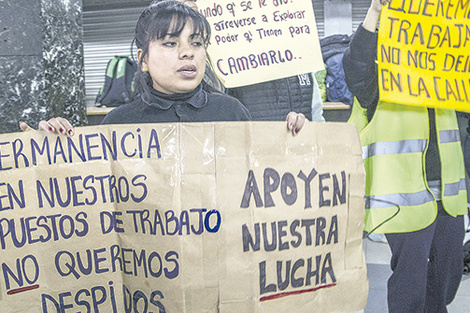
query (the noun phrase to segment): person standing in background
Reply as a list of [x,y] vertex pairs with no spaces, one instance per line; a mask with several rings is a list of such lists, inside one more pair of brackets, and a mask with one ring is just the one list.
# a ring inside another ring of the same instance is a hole
[[388,305],[390,313],[438,313],[447,312],[447,306],[454,299],[461,280],[463,264],[463,243],[464,234],[463,215],[467,213],[467,200],[463,159],[458,126],[455,111],[381,102],[379,96],[378,74],[376,60],[378,36],[376,30],[382,9],[390,0],[373,0],[362,25],[358,28],[343,59],[344,71],[349,89],[356,97],[351,118],[359,126],[366,176],[366,230],[385,234],[392,252],[391,263],[392,274],[388,281]]

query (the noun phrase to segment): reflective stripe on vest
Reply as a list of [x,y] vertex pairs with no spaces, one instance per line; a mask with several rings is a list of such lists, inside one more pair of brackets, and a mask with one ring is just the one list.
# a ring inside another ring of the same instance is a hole
[[373,143],[367,146],[362,147],[363,153],[363,160],[373,156],[378,155],[405,154],[403,153],[415,153],[424,152],[426,148],[427,140],[425,139],[412,139],[410,140],[397,141],[389,142],[379,142]]
[[[378,142],[362,147],[363,153],[363,160],[373,156],[378,155],[385,155],[396,154],[411,153],[424,152],[426,147],[427,140],[423,139],[413,139],[409,140],[388,142]],[[460,142],[460,135],[459,130],[445,130],[440,132],[440,142],[445,143]]]
[[[410,153],[420,153],[424,152],[426,148],[427,140],[423,139],[411,139],[413,140],[408,140],[389,142],[378,142],[362,147],[363,153],[363,159],[378,155],[386,155]],[[395,206],[416,205],[420,205],[434,200],[428,190],[424,190],[416,193],[402,193],[378,196],[366,197],[366,209],[383,208]],[[462,179],[455,183],[449,183],[444,186],[444,196],[456,196],[461,191],[466,189],[465,179]],[[440,142],[445,143],[460,142],[460,135],[458,130],[446,130],[444,131],[440,131]]]
[[[465,179],[460,179],[460,181],[453,183],[449,183],[445,184],[444,191],[444,196],[454,196],[458,195],[459,191],[466,190],[466,186]],[[460,134],[459,130],[445,130],[439,132],[440,138],[440,142],[443,143],[453,143],[455,142],[460,143]]]
[[440,136],[440,143],[447,143],[456,142],[460,142],[460,135],[459,130],[445,130],[439,132]]
[[420,205],[429,202],[434,201],[434,198],[428,190],[424,190],[419,192],[413,193],[404,193],[390,194],[377,196],[373,196],[365,197],[365,209],[376,209],[392,207],[397,206],[411,206]]
[[465,179],[461,179],[461,180],[455,183],[451,183],[445,184],[444,191],[444,196],[454,196],[458,195],[459,191],[466,190],[466,186]]
[[[400,193],[365,197],[365,209],[374,209],[404,206],[415,206],[425,204],[425,203],[434,201],[434,198],[430,192],[426,189],[415,193]],[[410,140],[383,142],[377,142],[363,147],[363,160],[373,156],[382,155],[389,155],[411,153],[422,153],[426,150],[427,140],[425,139],[410,139]]]

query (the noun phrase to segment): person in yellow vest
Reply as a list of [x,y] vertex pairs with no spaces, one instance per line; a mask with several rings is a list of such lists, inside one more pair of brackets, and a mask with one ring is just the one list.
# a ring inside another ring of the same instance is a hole
[[462,276],[463,260],[463,242],[464,234],[463,215],[467,213],[467,202],[464,165],[456,114],[454,110],[445,110],[381,102],[379,98],[378,77],[376,58],[378,36],[376,30],[382,8],[390,0],[373,0],[363,23],[357,30],[343,59],[346,81],[350,90],[356,97],[351,119],[359,127],[366,175],[366,206],[365,231],[385,234],[392,252],[391,263],[392,274],[388,281],[388,305],[390,313],[402,312],[411,313],[447,312],[447,305],[454,299]]

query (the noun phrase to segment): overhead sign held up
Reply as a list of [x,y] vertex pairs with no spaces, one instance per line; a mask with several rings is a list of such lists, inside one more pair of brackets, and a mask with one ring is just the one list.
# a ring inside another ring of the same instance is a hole
[[211,25],[212,35],[211,43],[208,50],[215,72],[227,87],[237,87],[316,71],[324,68],[312,4],[311,0],[255,0],[249,1],[233,0],[199,0],[197,4],[201,13],[208,19]]
[[420,1],[414,0],[392,0],[387,7],[383,9],[380,22],[378,52],[380,97],[382,101],[404,104],[456,110],[470,112],[470,1],[452,0],[443,1],[435,0]]

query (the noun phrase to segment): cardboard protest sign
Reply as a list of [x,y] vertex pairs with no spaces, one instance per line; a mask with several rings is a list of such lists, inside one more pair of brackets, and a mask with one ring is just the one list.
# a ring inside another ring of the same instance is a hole
[[208,52],[211,58],[215,72],[224,83],[226,87],[237,87],[316,71],[324,68],[312,4],[311,0],[260,0],[240,1],[224,0],[220,1],[206,0],[198,0],[197,4],[200,12],[207,18],[211,25],[212,37]]
[[293,137],[282,122],[119,125],[77,128],[73,139],[35,132],[0,135],[0,267],[0,305],[2,312],[343,312],[360,310],[365,306],[368,290],[365,261],[362,248],[364,173],[358,134],[355,126],[341,123],[308,123],[298,136]]
[[445,1],[433,0],[420,1],[416,0],[392,0],[387,7],[383,9],[380,22],[378,51],[380,98],[384,101],[405,104],[457,110],[470,112],[470,1],[450,0]]

